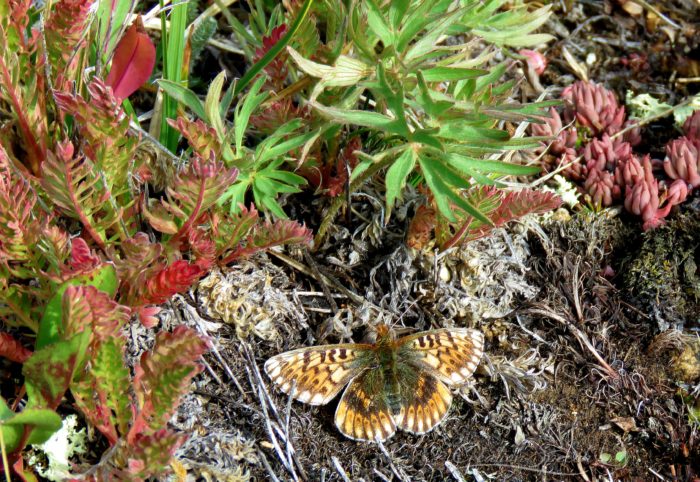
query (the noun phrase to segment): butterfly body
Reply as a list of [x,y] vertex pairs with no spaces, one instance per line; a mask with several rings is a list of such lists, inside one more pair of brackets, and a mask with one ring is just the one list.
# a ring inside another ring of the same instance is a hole
[[382,441],[393,435],[397,428],[417,434],[428,432],[444,419],[451,405],[452,395],[446,385],[457,385],[466,382],[476,368],[483,353],[483,335],[477,331],[463,328],[433,330],[395,339],[384,324],[377,327],[377,342],[373,344],[343,344],[303,348],[278,355],[266,361],[265,370],[282,391],[305,403],[319,405],[327,403],[347,385],[335,414],[335,424],[343,434],[353,439],[363,441]]

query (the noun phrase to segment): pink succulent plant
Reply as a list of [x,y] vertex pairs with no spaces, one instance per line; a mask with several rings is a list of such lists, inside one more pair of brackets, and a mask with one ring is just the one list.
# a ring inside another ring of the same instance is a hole
[[[641,135],[641,128],[637,126],[624,133],[622,137],[623,141],[628,142],[632,147],[636,146],[640,144],[642,140]],[[623,129],[636,125],[638,121],[629,119],[623,124]]]
[[615,170],[619,161],[628,159],[632,154],[632,147],[629,143],[619,140],[613,141],[607,134],[603,134],[600,139],[594,139],[586,145],[583,150],[583,156],[589,171],[596,170],[606,170],[611,172]]
[[689,116],[686,120],[684,124],[683,129],[687,138],[694,142],[700,150],[700,110],[696,110],[691,116]]
[[572,108],[565,113],[565,119],[569,120],[575,117],[580,124],[590,129],[595,136],[605,133],[611,135],[621,130],[625,122],[626,113],[624,107],[619,105],[613,92],[600,85],[579,81],[564,89],[561,96],[571,104]]
[[541,137],[556,137],[549,146],[549,153],[556,155],[563,154],[567,148],[573,148],[577,140],[577,132],[575,127],[570,127],[564,130],[562,120],[556,109],[552,107],[549,112],[551,116],[542,124],[531,124],[531,130],[533,135]]
[[585,181],[584,186],[585,191],[591,196],[592,203],[597,206],[610,206],[621,197],[621,187],[615,183],[615,179],[613,174],[605,170],[599,170],[595,169],[590,171]]
[[[631,187],[644,179],[644,170],[640,161],[636,156],[630,156],[629,158],[621,161],[617,166],[615,172],[615,178],[616,182],[619,186],[631,189]],[[649,161],[650,164],[653,168],[653,161]]]
[[647,155],[643,160],[642,167],[645,175],[632,186],[628,186],[625,193],[625,208],[630,212],[642,217],[644,230],[652,229],[665,224],[664,218],[669,214],[672,207],[683,202],[688,196],[688,185],[682,180],[675,180],[665,193],[659,191],[659,182],[653,175],[650,159]]
[[682,180],[694,188],[700,187],[700,148],[692,140],[687,137],[681,137],[670,142],[666,147],[666,157],[663,164],[664,171],[671,179],[678,180]]

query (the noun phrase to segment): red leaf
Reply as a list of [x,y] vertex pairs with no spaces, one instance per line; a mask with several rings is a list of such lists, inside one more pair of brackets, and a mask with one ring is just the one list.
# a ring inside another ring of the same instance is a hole
[[3,357],[17,363],[23,363],[33,354],[30,350],[22,346],[21,343],[8,333],[0,333],[0,357]]
[[146,286],[146,292],[142,300],[146,304],[159,304],[165,302],[173,295],[184,291],[202,276],[203,272],[199,266],[193,265],[184,260],[178,260],[163,269],[156,275],[147,281]]
[[141,18],[139,16],[120,40],[115,50],[110,71],[106,79],[105,83],[113,89],[114,97],[120,100],[127,98],[148,80],[154,68],[156,51],[154,45],[145,31]]
[[78,272],[89,271],[97,267],[101,262],[98,256],[94,252],[90,250],[84,239],[80,238],[75,238],[72,240],[70,266],[74,272]]

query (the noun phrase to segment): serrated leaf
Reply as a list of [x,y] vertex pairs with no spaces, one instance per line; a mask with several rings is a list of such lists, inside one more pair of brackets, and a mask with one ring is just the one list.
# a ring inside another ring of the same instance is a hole
[[157,334],[155,344],[152,350],[143,354],[139,364],[135,371],[134,390],[139,403],[140,415],[153,431],[164,428],[179,404],[180,397],[186,393],[190,380],[203,369],[197,362],[199,358],[207,349],[207,344],[195,331],[183,326],[178,326],[171,333],[161,332]]
[[91,330],[87,329],[67,340],[57,341],[36,351],[24,365],[22,372],[24,376],[29,402],[27,406],[45,408],[56,408],[69,387],[79,363],[83,358],[91,337]]
[[82,285],[86,285],[93,286],[99,290],[107,293],[111,297],[115,296],[118,286],[118,281],[115,268],[111,263],[98,266],[94,271],[76,277],[66,281],[58,288],[47,304],[39,326],[39,331],[37,335],[36,348],[40,349],[59,340],[61,331],[63,312],[62,314],[63,295],[69,286]]

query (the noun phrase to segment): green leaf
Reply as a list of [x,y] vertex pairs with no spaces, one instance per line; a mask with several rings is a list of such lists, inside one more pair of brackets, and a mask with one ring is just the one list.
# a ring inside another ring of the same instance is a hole
[[480,159],[461,155],[454,153],[449,153],[444,156],[448,163],[460,170],[464,172],[468,170],[476,170],[483,173],[494,174],[521,176],[533,175],[539,173],[541,170],[539,166],[527,166],[519,164],[509,163],[500,161]]
[[265,78],[261,76],[253,85],[243,101],[237,105],[234,120],[234,138],[238,157],[243,149],[243,139],[248,125],[249,119],[252,114],[264,100],[268,97],[268,93],[258,94],[265,82]]
[[496,141],[497,142],[507,141],[511,138],[507,132],[499,129],[492,129],[480,127],[475,127],[468,124],[462,119],[444,122],[440,125],[440,129],[438,135],[443,138],[463,142],[467,142],[471,141],[477,143],[482,142],[486,144]]
[[221,71],[210,84],[206,97],[204,105],[208,123],[214,128],[217,133],[219,140],[222,141],[225,137],[226,132],[224,126],[219,104],[224,83],[226,76],[226,71]]
[[309,103],[322,114],[334,121],[344,124],[350,124],[384,130],[390,129],[394,125],[395,120],[387,116],[373,112],[361,110],[346,110],[329,107],[324,106],[315,102]]
[[62,300],[64,292],[69,286],[78,285],[84,285],[93,286],[99,290],[109,294],[111,298],[117,293],[118,283],[115,267],[110,264],[104,264],[89,273],[84,274],[68,280],[59,287],[47,304],[39,326],[36,343],[36,349],[40,349],[59,340],[62,329]]
[[396,31],[399,27],[411,2],[410,0],[392,0],[389,7],[389,16],[391,25],[393,30]]
[[130,398],[123,388],[130,385],[130,375],[129,370],[125,365],[123,357],[123,350],[124,340],[112,338],[104,341],[100,346],[94,360],[90,374],[94,379],[97,393],[104,396],[104,401],[116,420],[116,424],[121,434],[127,433],[132,414],[130,407]]
[[387,171],[385,182],[386,186],[386,206],[387,210],[386,219],[388,221],[395,201],[400,195],[405,185],[407,176],[415,167],[417,157],[415,151],[410,144],[406,149],[394,162]]
[[61,401],[73,378],[75,372],[84,356],[91,337],[91,330],[87,329],[66,340],[57,341],[34,352],[30,358],[24,363],[22,372],[25,378],[25,383],[29,400],[27,407],[56,408]]
[[399,52],[404,52],[410,42],[416,39],[419,32],[436,18],[433,13],[436,2],[435,0],[425,0],[417,3],[417,7],[407,17],[403,28],[398,35],[396,49]]
[[411,46],[404,58],[405,63],[417,59],[434,50],[439,38],[444,34],[446,30],[464,14],[465,9],[458,8],[442,17],[438,22],[429,29],[427,33]]
[[157,83],[169,96],[188,107],[191,111],[201,119],[207,122],[207,113],[206,115],[204,104],[195,93],[188,88],[176,82],[165,79],[158,79]]
[[469,182],[455,172],[447,165],[437,160],[427,159],[420,157],[419,162],[422,170],[440,211],[450,222],[456,222],[456,218],[452,208],[449,203],[450,201],[467,213],[483,223],[491,225],[491,221],[486,216],[463,197],[461,196],[460,191],[469,187]]
[[489,71],[480,69],[445,67],[434,67],[420,71],[427,82],[444,82],[471,79],[486,75]]
[[25,444],[39,444],[43,443],[51,437],[51,435],[60,429],[62,425],[62,421],[59,415],[52,410],[41,408],[26,408],[21,412],[17,413],[12,411],[7,404],[4,398],[0,397],[0,428],[7,453],[11,453],[23,447],[18,447],[24,435],[25,427],[30,427],[31,432]]
[[386,22],[380,9],[374,1],[375,0],[365,0],[365,4],[367,8],[367,20],[369,28],[381,39],[385,48],[394,44],[394,35],[390,27]]

